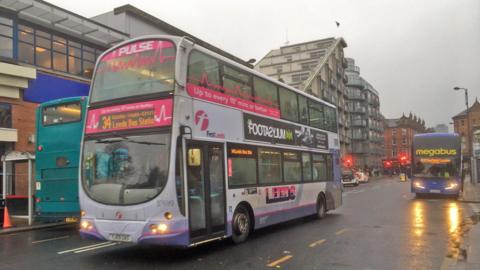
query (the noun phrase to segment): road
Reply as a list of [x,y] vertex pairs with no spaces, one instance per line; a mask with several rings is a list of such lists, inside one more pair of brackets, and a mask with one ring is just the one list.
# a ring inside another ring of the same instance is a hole
[[464,254],[460,244],[460,238],[472,225],[471,219],[472,211],[470,205],[452,200],[439,198],[428,198],[416,199],[409,191],[409,183],[399,182],[395,179],[378,179],[358,187],[346,188],[344,194],[344,205],[339,209],[330,213],[323,220],[301,219],[256,231],[246,243],[236,246],[227,241],[217,242],[186,250],[174,250],[149,246],[137,246],[128,244],[100,243],[80,239],[74,228],[68,227],[26,232],[8,235],[0,235],[0,269],[196,269],[350,269],[447,269],[463,258]]

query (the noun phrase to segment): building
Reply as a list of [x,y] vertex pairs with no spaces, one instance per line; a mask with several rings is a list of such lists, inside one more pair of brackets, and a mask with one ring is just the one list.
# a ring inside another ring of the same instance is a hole
[[200,39],[157,18],[131,5],[127,4],[116,8],[113,10],[93,17],[90,19],[102,24],[128,34],[131,38],[147,35],[169,35],[184,36],[188,37],[197,44],[198,44],[225,57],[251,68],[253,67],[251,64],[227,52]]
[[[127,34],[43,1],[25,0],[19,1],[0,1],[0,157],[13,151],[34,153],[35,137],[35,110],[38,103],[62,97],[88,95],[90,79],[97,56],[113,44],[129,37]],[[8,192],[22,195],[27,194],[27,168],[26,163],[17,163],[7,168],[7,173],[13,175]]]
[[347,78],[345,74],[345,70],[347,63],[345,59],[343,50],[347,45],[343,38],[327,38],[308,42],[284,46],[270,51],[255,65],[255,69],[269,76],[282,81],[298,89],[336,105],[338,109],[338,118],[341,154],[346,156],[348,147],[351,141],[349,132],[350,122],[346,108],[346,86]]
[[449,129],[447,125],[445,124],[437,124],[434,128],[435,132],[438,133],[448,133],[449,131]]
[[426,128],[424,120],[410,113],[408,117],[404,115],[397,119],[384,119],[384,146],[385,152],[384,159],[398,159],[404,155],[408,160],[411,160],[411,156],[413,137],[415,134],[422,133],[433,132],[434,129]]
[[[125,5],[90,19],[41,0],[0,0],[0,157],[12,151],[33,153],[35,142],[35,110],[38,103],[65,97],[88,95],[90,80],[96,60],[101,53],[112,46],[133,37],[149,34],[164,34],[188,36],[192,41],[246,66],[252,67],[252,65],[208,43],[130,5]],[[23,163],[19,163],[7,169],[13,176],[8,193],[22,195],[27,194],[27,166]],[[0,194],[3,194],[2,185],[0,185]]]
[[[454,122],[454,132],[459,134],[462,139],[462,151],[465,160],[470,160],[471,156],[470,150],[471,150],[469,146],[471,142],[471,135],[476,131],[480,129],[480,104],[477,97],[475,101],[469,109],[469,121],[467,121],[467,111],[465,110],[454,116],[452,118]],[[468,129],[470,129],[470,133],[467,132]]]
[[350,120],[351,144],[348,150],[352,157],[354,166],[361,168],[368,167],[375,167],[380,168],[382,165],[382,159],[384,155],[383,142],[383,119],[380,110],[379,94],[369,82],[360,76],[360,68],[355,65],[354,59],[346,58],[348,65],[346,69],[346,74],[348,78],[347,89],[347,110],[350,115]]

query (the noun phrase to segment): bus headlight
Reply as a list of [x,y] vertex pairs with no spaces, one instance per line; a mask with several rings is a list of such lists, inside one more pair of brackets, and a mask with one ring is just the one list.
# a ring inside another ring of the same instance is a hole
[[158,224],[152,224],[150,225],[150,229],[153,234],[161,234],[165,233],[168,229],[168,226],[166,224],[162,223]]
[[414,185],[416,188],[425,189],[425,188],[420,181],[416,180],[418,181],[414,181]]
[[80,224],[81,229],[87,231],[89,231],[93,229],[93,226],[91,222],[89,221],[83,220]]
[[458,187],[458,183],[452,181],[451,183],[450,181],[445,189],[447,190],[456,189]]

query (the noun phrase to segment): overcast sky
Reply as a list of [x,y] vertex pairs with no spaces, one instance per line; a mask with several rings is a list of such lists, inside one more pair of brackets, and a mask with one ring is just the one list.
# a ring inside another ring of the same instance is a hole
[[[184,0],[164,1],[144,0],[140,1],[86,0],[79,1],[47,0],[49,2],[86,17],[91,17],[111,10],[116,7],[129,3],[183,30],[246,60],[253,58],[259,60],[271,49],[278,48],[285,44],[287,31],[290,44],[330,37],[343,37],[348,45],[345,51],[345,56],[354,58],[361,69],[361,75],[371,83],[380,93],[381,111],[388,118],[396,118],[411,111],[426,120],[426,125],[433,126],[440,123],[449,124],[452,116],[465,109],[465,101],[463,93],[452,91],[453,86],[459,86],[469,88],[470,104],[480,95],[480,0],[400,0],[396,1],[374,0],[297,0],[293,1],[257,0],[228,1],[222,0]],[[340,27],[336,28],[335,21],[340,21]]]

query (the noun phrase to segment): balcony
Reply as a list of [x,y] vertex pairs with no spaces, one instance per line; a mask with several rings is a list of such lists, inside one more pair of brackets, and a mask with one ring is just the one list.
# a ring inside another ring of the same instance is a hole
[[350,76],[349,80],[347,77],[348,85],[350,86],[354,86],[358,87],[362,89],[366,86],[365,85],[364,81],[358,78],[359,77]]
[[362,94],[355,93],[351,93],[352,91],[351,92],[347,94],[348,99],[363,100],[361,101],[365,100],[365,96]]
[[348,77],[345,73],[343,76],[343,80],[346,85],[348,82]]
[[352,140],[367,140],[367,134],[363,133],[359,134],[357,133],[353,133],[352,136]]
[[337,86],[337,80],[336,79],[332,77],[330,81],[330,84],[331,86],[336,88]]
[[366,113],[366,109],[363,107],[357,107],[351,108],[350,106],[349,111],[349,112],[354,113],[359,113],[364,114]]
[[357,120],[352,120],[351,122],[351,126],[354,127],[366,127],[367,125],[367,124],[366,120],[362,120],[356,119]]
[[343,68],[347,68],[348,67],[348,63],[346,59],[344,57],[342,60],[342,64]]

